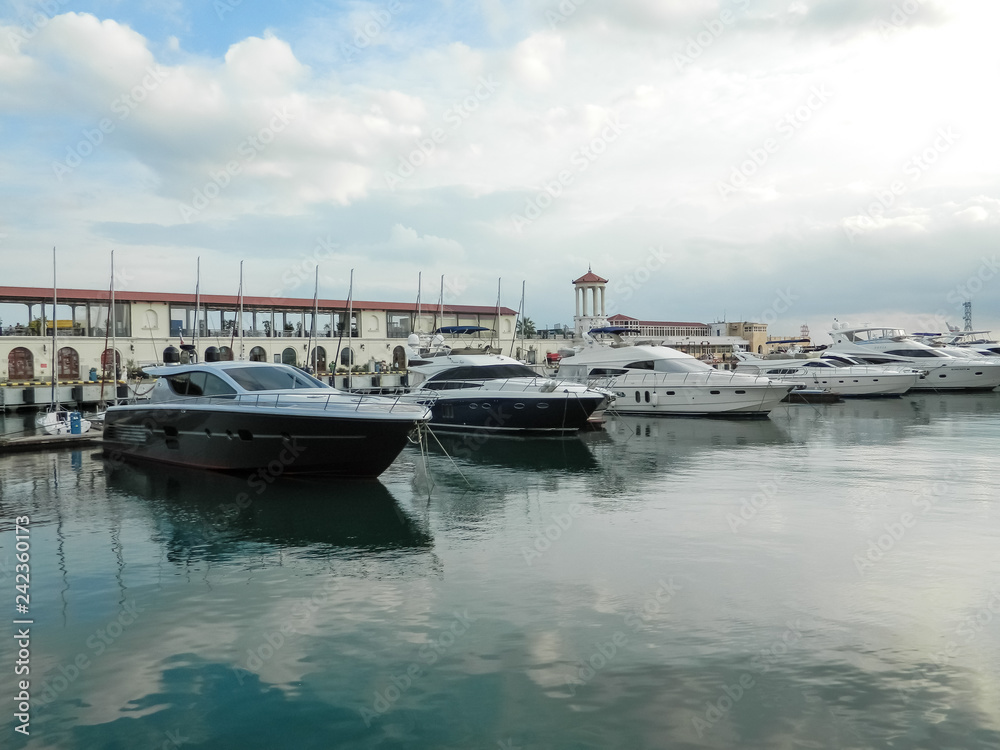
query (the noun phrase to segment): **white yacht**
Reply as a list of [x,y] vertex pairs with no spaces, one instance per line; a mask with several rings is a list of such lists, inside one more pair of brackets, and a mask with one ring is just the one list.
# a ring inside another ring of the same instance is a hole
[[1000,363],[996,360],[959,357],[910,336],[901,328],[873,327],[852,328],[845,323],[835,323],[835,328],[829,332],[835,343],[824,352],[824,356],[835,354],[844,354],[871,364],[906,364],[926,371],[927,375],[914,386],[912,390],[991,390],[1000,384]]
[[924,375],[922,371],[909,367],[895,369],[890,366],[858,364],[853,364],[818,358],[763,359],[747,353],[739,352],[734,354],[738,359],[737,371],[761,375],[798,383],[807,387],[829,389],[846,397],[899,396],[914,387]]
[[442,334],[460,334],[486,330],[479,327],[452,326],[438,329],[432,339],[422,341],[419,335],[411,334],[408,339],[408,367],[412,397],[432,408],[431,425],[435,428],[449,431],[522,436],[568,437],[585,427],[595,411],[604,409],[613,398],[613,394],[576,383],[554,380],[541,375],[519,361],[489,348],[450,347]]
[[968,350],[983,356],[1000,356],[1000,341],[991,338],[991,331],[952,331],[942,336],[940,340],[948,345]]
[[692,356],[666,346],[625,340],[621,336],[627,329],[616,327],[593,328],[592,333],[613,335],[613,343],[599,341],[587,334],[583,345],[564,355],[559,364],[559,376],[611,390],[617,397],[612,410],[621,414],[766,417],[798,384],[755,375],[718,370]]

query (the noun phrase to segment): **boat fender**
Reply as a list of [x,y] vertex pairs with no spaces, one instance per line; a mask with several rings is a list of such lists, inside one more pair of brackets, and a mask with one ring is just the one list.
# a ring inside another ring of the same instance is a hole
[[541,393],[549,393],[554,392],[557,386],[557,382],[552,380],[545,380],[541,385],[539,389]]

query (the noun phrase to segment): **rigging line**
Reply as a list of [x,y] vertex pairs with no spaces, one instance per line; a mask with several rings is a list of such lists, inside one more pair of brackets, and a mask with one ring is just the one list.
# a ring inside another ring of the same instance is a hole
[[452,463],[456,470],[469,487],[472,488],[472,485],[456,463],[454,459],[441,442],[434,431],[428,425],[427,430],[429,434],[433,437],[441,449]]

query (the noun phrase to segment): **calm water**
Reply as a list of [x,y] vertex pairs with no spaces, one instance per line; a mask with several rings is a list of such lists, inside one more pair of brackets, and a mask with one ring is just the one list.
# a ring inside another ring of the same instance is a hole
[[[408,448],[381,481],[367,483],[276,481],[241,509],[234,501],[248,489],[245,480],[184,471],[106,467],[88,451],[0,458],[0,573],[4,618],[14,615],[14,517],[31,516],[31,742],[14,732],[13,638],[0,638],[1,747],[50,748],[1000,748],[1000,519],[996,490],[1000,392],[782,408],[762,422],[621,418],[579,440],[451,442],[448,451]],[[4,427],[19,430],[17,414]]]

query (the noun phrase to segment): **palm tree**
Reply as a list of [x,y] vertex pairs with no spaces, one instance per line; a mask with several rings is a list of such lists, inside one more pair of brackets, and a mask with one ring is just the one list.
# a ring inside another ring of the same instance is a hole
[[518,320],[516,327],[516,334],[520,337],[531,338],[535,335],[536,331],[534,322],[529,318],[525,317],[525,318]]

